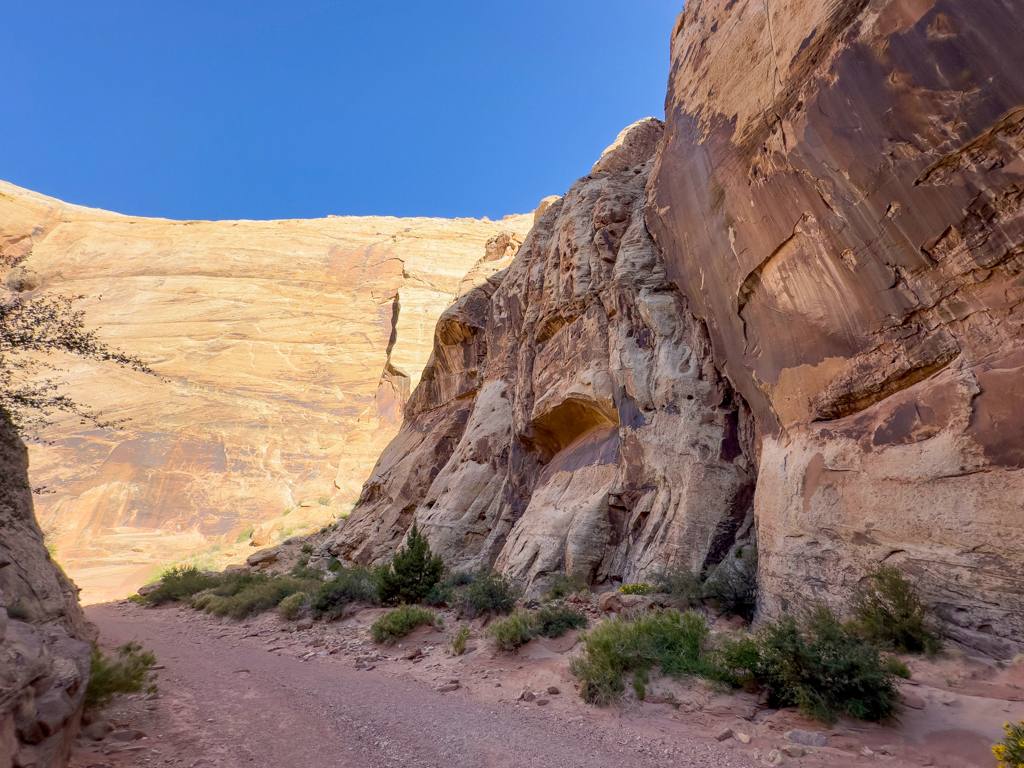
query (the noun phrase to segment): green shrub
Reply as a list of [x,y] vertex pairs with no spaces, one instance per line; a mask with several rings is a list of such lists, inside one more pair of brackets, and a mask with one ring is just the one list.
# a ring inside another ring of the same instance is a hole
[[156,606],[173,601],[180,601],[191,597],[198,592],[215,587],[220,581],[219,575],[205,572],[194,566],[175,566],[164,573],[158,587],[144,598],[147,604]]
[[341,615],[348,604],[356,601],[377,602],[377,596],[371,573],[364,568],[355,566],[350,568],[339,568],[335,578],[321,584],[312,597],[311,606],[316,617],[326,616],[330,618],[335,618]]
[[884,668],[895,676],[904,679],[911,679],[911,672],[906,663],[894,656],[888,656],[883,661]]
[[308,606],[310,602],[310,594],[306,592],[296,592],[282,599],[278,606],[279,615],[286,621],[292,621],[298,618],[304,608]]
[[458,597],[458,607],[460,614],[472,618],[489,613],[504,615],[511,613],[521,594],[520,590],[508,579],[502,575],[487,571],[479,573],[469,585],[462,590]]
[[30,621],[32,617],[31,611],[28,607],[21,599],[17,599],[5,607],[7,614],[10,619],[22,621]]
[[[296,593],[308,594],[317,585],[312,582],[287,576],[279,576],[254,579],[239,580],[214,588],[208,593],[203,593],[202,599],[193,601],[192,607],[205,609],[208,613],[240,620],[276,607],[286,598]],[[226,590],[231,594],[217,594]]]
[[331,500],[329,496],[321,496],[318,500],[318,504],[322,506],[328,506],[331,504]]
[[309,544],[304,544],[301,548],[302,553],[307,555],[313,553],[314,549],[313,545]]
[[775,707],[796,705],[808,714],[828,724],[834,723],[841,712],[857,719],[879,721],[893,716],[898,710],[898,695],[892,674],[882,661],[877,646],[866,642],[845,628],[826,607],[818,607],[807,614],[800,623],[790,616],[763,627],[755,638],[727,643],[719,657],[719,678],[732,676],[738,683],[754,683],[769,693],[769,703]]
[[242,529],[238,535],[235,543],[242,543],[249,540],[252,536],[256,527],[252,524],[250,524]]
[[341,570],[343,566],[339,559],[333,558],[329,561],[328,570],[330,572],[335,573]]
[[1002,742],[991,749],[997,759],[999,768],[1020,768],[1024,763],[1024,720],[1016,724],[1008,722],[1004,723],[1004,738]]
[[638,699],[643,700],[646,698],[646,686],[650,683],[648,670],[642,667],[634,672],[632,683],[633,687]]
[[379,599],[385,604],[406,603],[418,603],[428,596],[435,585],[440,581],[444,566],[442,559],[438,556],[433,556],[426,538],[420,534],[415,521],[407,539],[407,546],[399,549],[393,559],[390,567],[377,571]]
[[676,609],[647,613],[631,621],[616,616],[605,621],[583,637],[584,653],[570,661],[570,670],[580,683],[580,694],[586,701],[605,706],[616,700],[624,689],[623,676],[626,672],[659,667],[663,673],[677,678],[686,675],[709,675],[714,671],[705,651],[709,632],[704,617],[692,612],[680,614]]
[[651,585],[644,583],[635,583],[621,586],[619,591],[624,594],[635,595],[646,595],[651,594],[654,590]]
[[751,546],[736,548],[731,556],[718,565],[704,583],[701,592],[703,598],[712,601],[719,611],[725,614],[740,616],[748,621],[752,620],[756,610],[757,594],[757,551]]
[[529,612],[522,610],[517,610],[506,618],[493,622],[488,629],[488,636],[492,638],[498,650],[505,653],[512,653],[538,635],[534,616]]
[[903,652],[918,653],[923,652],[934,653],[941,649],[942,645],[927,607],[922,603],[915,585],[905,579],[897,568],[882,566],[868,574],[866,584],[858,589],[855,596],[855,615],[860,630],[867,639]]
[[703,585],[699,577],[686,567],[682,565],[678,565],[660,572],[654,576],[652,585],[655,592],[667,595],[673,600],[682,605],[689,608],[698,607],[703,597]]
[[466,651],[467,645],[470,635],[470,631],[468,626],[462,625],[456,635],[451,642],[450,647],[450,653],[454,656],[462,656]]
[[544,637],[553,638],[559,637],[567,631],[574,629],[586,629],[589,623],[584,614],[567,606],[546,606],[535,613],[535,623],[538,633]]
[[589,591],[589,585],[585,576],[581,574],[576,574],[570,575],[563,573],[557,573],[552,577],[549,590],[541,599],[547,601],[563,598],[574,593],[583,593]]
[[432,624],[440,628],[442,624],[440,619],[433,611],[410,605],[404,605],[387,613],[375,622],[371,627],[371,632],[374,638],[375,642],[390,645],[394,644],[397,640],[405,636],[418,627],[427,624]]
[[87,709],[102,707],[110,703],[116,695],[121,693],[138,692],[145,689],[149,692],[157,692],[156,675],[150,669],[156,662],[155,655],[149,651],[145,651],[140,643],[130,642],[118,648],[116,658],[106,657],[95,643],[92,649],[90,677],[85,696],[85,705]]

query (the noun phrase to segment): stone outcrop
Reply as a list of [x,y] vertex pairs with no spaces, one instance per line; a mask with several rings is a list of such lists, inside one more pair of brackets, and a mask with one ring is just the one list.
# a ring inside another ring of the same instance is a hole
[[721,562],[736,541],[750,535],[754,469],[749,415],[714,369],[703,325],[691,318],[686,297],[672,284],[644,224],[645,186],[663,124],[647,119],[620,136],[591,173],[545,209],[509,267],[461,297],[439,320],[431,357],[406,408],[402,430],[380,457],[355,510],[323,552],[368,564],[388,558],[414,520],[452,569],[493,565],[539,591],[554,572],[570,571],[596,581],[633,580],[675,563],[699,570]]
[[919,577],[925,594],[949,620],[952,637],[1004,658],[1024,647],[1024,417],[1015,402],[1024,372],[1024,54],[1024,18],[1015,4],[991,0],[809,0],[765,3],[695,0],[688,2],[673,34],[666,135],[649,187],[648,224],[665,255],[665,269],[707,324],[717,366],[749,404],[757,425],[759,464],[756,500],[761,612],[770,616],[817,599],[840,604],[871,566],[892,563]]
[[[757,539],[760,614],[771,617],[822,600],[842,609],[868,570],[882,563],[901,567],[945,618],[951,638],[1002,659],[1024,649],[1024,416],[1014,402],[1024,374],[1024,18],[1012,2],[937,0],[690,0],[674,28],[664,139],[655,120],[632,125],[561,201],[550,201],[510,267],[464,297],[442,317],[424,379],[407,406],[405,424],[374,470],[352,518],[331,543],[330,551],[367,563],[387,556],[415,516],[437,550],[456,567],[490,564],[531,583],[562,567],[600,580],[636,579],[675,562],[706,570],[731,546]],[[756,537],[747,527],[753,484]]]
[[56,768],[66,765],[78,730],[89,675],[92,629],[85,619],[77,600],[77,589],[49,555],[33,513],[32,495],[28,480],[28,452],[7,420],[0,418],[0,768],[35,765]]
[[28,256],[6,283],[11,290],[82,294],[87,325],[100,328],[101,339],[147,360],[160,377],[146,376],[101,363],[63,360],[69,393],[110,420],[128,419],[118,431],[96,430],[67,418],[41,436],[53,445],[32,444],[32,483],[51,492],[38,497],[37,514],[62,563],[83,587],[86,602],[125,596],[161,565],[215,544],[241,560],[249,551],[235,540],[251,524],[262,543],[272,543],[292,531],[312,530],[349,508],[378,455],[400,426],[402,408],[430,352],[434,325],[445,306],[513,253],[532,223],[529,214],[499,221],[341,217],[304,221],[175,221],[132,217],[70,205],[0,182],[0,246],[5,254]]

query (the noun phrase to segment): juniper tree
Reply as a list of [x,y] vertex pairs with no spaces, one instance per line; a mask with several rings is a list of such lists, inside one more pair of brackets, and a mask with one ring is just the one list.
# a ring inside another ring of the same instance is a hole
[[382,568],[379,574],[378,594],[382,603],[417,603],[424,599],[440,580],[444,569],[443,559],[439,556],[434,556],[425,537],[420,534],[415,521],[407,539],[407,546],[396,553],[390,567]]

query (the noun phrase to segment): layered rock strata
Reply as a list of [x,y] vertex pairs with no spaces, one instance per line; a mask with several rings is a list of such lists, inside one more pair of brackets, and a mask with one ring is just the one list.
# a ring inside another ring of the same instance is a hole
[[77,600],[77,589],[49,555],[33,513],[32,495],[28,480],[28,451],[6,419],[0,419],[0,768],[16,766],[44,766],[58,768],[67,764],[78,729],[89,677],[92,628],[86,622]]
[[841,604],[869,567],[892,563],[919,577],[926,595],[948,619],[951,636],[1002,658],[1024,649],[1024,418],[1016,402],[1024,376],[1024,85],[1024,18],[1018,5],[997,0],[825,0],[738,4],[733,0],[688,1],[673,35],[666,136],[649,188],[648,223],[665,255],[666,270],[707,324],[717,366],[749,403],[757,424],[760,458],[755,508],[759,546],[761,611],[770,616],[817,599]]
[[749,415],[714,369],[703,325],[691,318],[686,297],[671,283],[644,223],[645,187],[663,124],[651,119],[631,127],[586,176],[541,215],[510,266],[467,293],[442,315],[436,330],[433,353],[406,408],[402,429],[380,458],[352,515],[323,552],[370,565],[389,556],[414,520],[451,569],[494,566],[539,591],[556,572],[580,573],[595,581],[633,580],[675,563],[700,571],[721,561],[739,539],[749,538],[754,473]]
[[9,290],[82,294],[87,326],[99,327],[102,340],[149,361],[158,378],[78,359],[63,361],[70,394],[111,421],[125,420],[121,430],[98,430],[66,418],[41,436],[53,444],[32,445],[32,482],[51,492],[38,497],[37,514],[60,560],[82,585],[88,602],[125,596],[160,566],[215,544],[227,552],[251,529],[262,544],[320,526],[351,506],[376,457],[398,430],[404,403],[430,353],[433,327],[445,306],[513,254],[533,221],[527,214],[499,221],[341,217],[302,221],[176,221],[131,217],[67,204],[0,183],[0,250],[28,257],[7,281]]

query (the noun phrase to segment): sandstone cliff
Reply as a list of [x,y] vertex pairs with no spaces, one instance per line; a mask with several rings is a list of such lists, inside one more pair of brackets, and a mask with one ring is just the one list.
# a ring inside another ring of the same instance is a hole
[[665,255],[666,269],[707,323],[716,363],[749,404],[756,418],[761,451],[755,506],[760,559],[761,610],[772,615],[809,599],[838,600],[876,563],[896,564],[920,577],[927,595],[950,621],[953,637],[1000,656],[1022,650],[1024,604],[1024,417],[1015,405],[1024,372],[1024,54],[1024,17],[1018,4],[989,0],[962,3],[945,0],[813,0],[764,3],[707,0],[687,3],[673,36],[666,139],[651,180],[647,221]]
[[512,265],[445,313],[438,326],[433,353],[399,435],[382,455],[351,518],[329,551],[367,563],[386,556],[414,518],[454,567],[490,564],[532,583],[557,569],[582,570],[595,580],[634,579],[676,562],[707,569],[732,545],[757,540],[761,614],[770,616],[820,600],[841,604],[870,567],[896,564],[914,576],[948,622],[952,638],[1002,658],[1024,649],[1024,423],[1014,402],[1024,371],[1024,53],[1021,9],[999,0],[805,0],[764,3],[690,0],[674,29],[665,136],[655,152],[658,128],[647,122],[623,134],[602,160],[538,221]]
[[378,455],[398,429],[402,407],[429,354],[432,326],[455,296],[486,276],[492,264],[511,257],[533,219],[526,215],[498,221],[337,217],[306,221],[183,222],[131,217],[71,205],[0,183],[0,245],[5,253],[29,255],[8,281],[9,288],[85,295],[86,323],[99,327],[102,340],[149,361],[159,378],[80,360],[64,361],[70,393],[111,420],[130,419],[120,431],[95,430],[67,418],[41,436],[54,444],[32,446],[32,482],[52,492],[38,497],[37,513],[50,542],[91,601],[124,596],[160,565],[215,544],[230,549],[241,531],[254,524],[260,543],[322,524],[350,506]]
[[750,534],[753,481],[749,420],[714,369],[704,328],[689,315],[687,298],[672,285],[644,223],[645,185],[663,125],[649,118],[623,133],[592,170],[541,216],[510,267],[468,293],[442,315],[422,381],[408,403],[403,427],[381,458],[363,490],[357,509],[326,550],[368,564],[389,555],[414,519],[451,568],[474,568],[492,564],[539,590],[558,571],[581,573],[593,580],[634,579],[670,563],[701,570],[722,560],[736,540]]
[[32,496],[28,481],[28,451],[6,419],[0,419],[0,768],[15,766],[60,766],[66,764],[77,732],[89,674],[91,630],[78,603],[76,588],[49,555],[33,513]]

